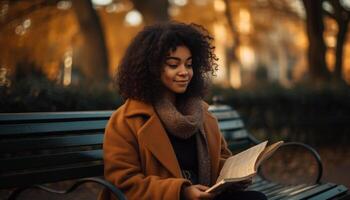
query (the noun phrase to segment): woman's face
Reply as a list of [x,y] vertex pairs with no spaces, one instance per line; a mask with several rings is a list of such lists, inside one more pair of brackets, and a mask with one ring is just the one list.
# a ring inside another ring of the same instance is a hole
[[190,50],[185,46],[178,46],[174,51],[170,51],[163,66],[163,69],[161,73],[161,80],[163,84],[167,89],[167,92],[174,94],[180,94],[185,92],[191,80],[193,75],[192,62],[192,56]]

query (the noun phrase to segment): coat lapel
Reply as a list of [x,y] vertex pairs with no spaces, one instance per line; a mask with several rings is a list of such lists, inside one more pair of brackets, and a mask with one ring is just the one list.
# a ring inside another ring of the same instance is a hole
[[149,149],[165,168],[169,170],[174,177],[182,177],[181,172],[176,156],[169,139],[165,130],[161,124],[160,120],[156,115],[152,115],[150,118],[142,128],[139,133],[139,140]]
[[217,137],[218,133],[213,133],[216,129],[214,125],[212,123],[213,120],[209,120],[209,117],[205,115],[204,120],[204,128],[207,140],[209,153],[211,161],[211,182],[213,183],[217,182],[216,181],[218,170],[218,166],[220,155],[220,140],[219,138],[219,142]]
[[[148,149],[152,152],[152,153],[167,170],[175,177],[182,177],[181,172],[176,156],[166,132],[160,120],[156,114],[151,106],[142,102],[135,100],[127,100],[128,107],[126,115],[127,117],[133,115],[144,114],[150,117],[140,130],[138,136],[141,143]],[[211,164],[212,168],[211,172],[212,178],[212,182],[215,182],[218,170],[218,166],[220,154],[220,138],[215,137],[221,133],[213,133],[213,131],[218,131],[218,127],[214,124],[216,120],[210,120],[210,117],[205,114],[204,119],[204,128],[206,135],[208,143],[209,154],[211,159]],[[204,103],[205,110],[207,111],[208,105]]]

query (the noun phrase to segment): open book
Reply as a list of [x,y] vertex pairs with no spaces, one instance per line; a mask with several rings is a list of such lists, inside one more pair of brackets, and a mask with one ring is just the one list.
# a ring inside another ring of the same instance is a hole
[[280,141],[268,146],[267,145],[267,140],[246,150],[228,158],[225,162],[223,167],[220,172],[220,174],[216,182],[216,184],[209,188],[206,192],[218,192],[222,191],[227,187],[233,182],[237,182],[245,180],[250,178],[254,176],[257,172],[257,170],[260,164],[269,157],[283,144],[283,141]]

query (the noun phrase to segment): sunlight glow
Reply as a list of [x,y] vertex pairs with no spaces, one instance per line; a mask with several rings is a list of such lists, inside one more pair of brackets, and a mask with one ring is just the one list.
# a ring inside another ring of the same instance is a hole
[[252,48],[248,46],[240,46],[239,49],[239,56],[242,64],[245,69],[250,70],[252,70],[255,62],[255,54]]
[[240,88],[242,84],[241,79],[240,69],[238,65],[232,63],[230,66],[230,85],[231,87],[236,89]]
[[181,11],[179,7],[177,6],[172,6],[174,5],[170,6],[169,6],[168,10],[168,14],[173,17],[178,16],[179,15]]
[[322,5],[323,9],[329,12],[330,13],[334,13],[334,11],[333,7],[329,2],[325,1],[322,3]]
[[177,6],[184,6],[188,4],[188,0],[169,0],[169,3]]
[[26,19],[23,23],[23,27],[27,29],[28,28],[31,26],[31,19]]
[[241,33],[243,33],[247,34],[251,32],[251,17],[249,11],[246,9],[240,9],[239,14],[239,22],[238,26]]
[[350,0],[340,0],[340,4],[347,10],[350,10]]
[[226,51],[225,46],[227,41],[226,39],[227,35],[226,34],[227,32],[225,28],[224,24],[220,23],[215,23],[213,27],[214,29],[214,35],[216,39],[215,42],[216,49],[215,47],[215,52],[218,58],[220,58],[217,63],[220,66],[218,71],[217,72],[217,77],[213,80],[217,83],[219,83],[223,85],[228,85],[228,79],[227,81],[228,75],[227,77],[226,57]]
[[92,3],[97,6],[105,6],[110,4],[111,2],[112,4],[112,0],[92,0]]
[[63,0],[58,2],[57,3],[57,8],[61,10],[67,10],[71,8],[72,4],[72,2],[67,0]]
[[226,9],[226,4],[222,1],[224,0],[214,0],[214,9],[218,12],[224,12]]
[[204,6],[208,4],[208,0],[194,0],[194,3],[199,6]]
[[137,26],[141,24],[143,20],[142,16],[140,12],[136,10],[132,10],[126,14],[125,19],[124,21],[127,26]]
[[64,62],[63,79],[63,85],[66,86],[70,85],[71,84],[72,74],[72,65],[73,61],[72,56],[72,50],[69,50],[65,53],[64,58]]
[[9,2],[7,1],[1,1],[0,4],[0,19],[3,20],[4,20],[8,13],[9,7]]
[[1,67],[0,70],[0,86],[8,86],[6,87],[10,86],[10,82],[11,83],[9,79],[8,78],[8,71],[6,67]]

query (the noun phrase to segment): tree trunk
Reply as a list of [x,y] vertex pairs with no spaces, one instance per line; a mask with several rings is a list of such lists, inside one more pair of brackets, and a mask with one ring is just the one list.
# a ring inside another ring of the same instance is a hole
[[306,18],[307,34],[309,42],[308,55],[308,60],[310,73],[312,80],[323,80],[321,81],[329,80],[330,76],[330,72],[328,71],[325,59],[326,49],[325,43],[323,38],[324,26],[323,21],[322,0],[302,0],[306,11]]
[[333,76],[336,81],[342,81],[343,79],[342,75],[343,61],[344,44],[346,40],[346,35],[348,27],[349,20],[345,20],[345,21],[338,22],[338,28],[339,30],[337,36],[336,50],[335,54],[336,60],[334,72]]
[[141,12],[142,13],[145,24],[148,25],[152,24],[156,22],[164,22],[169,20],[169,16],[168,11],[169,5],[168,0],[132,0],[137,10]]
[[72,0],[74,10],[76,14],[78,22],[80,26],[81,33],[84,38],[84,42],[79,50],[81,53],[80,59],[84,64],[82,71],[88,81],[104,81],[108,80],[108,58],[104,35],[99,17],[94,9],[92,4],[90,0]]

